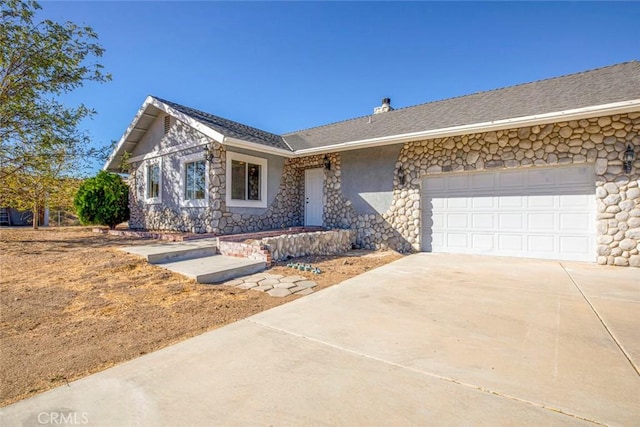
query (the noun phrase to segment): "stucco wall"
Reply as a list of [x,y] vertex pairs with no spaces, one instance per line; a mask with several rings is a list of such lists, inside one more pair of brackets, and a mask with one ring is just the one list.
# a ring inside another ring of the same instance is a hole
[[351,200],[354,208],[359,214],[380,214],[388,210],[393,200],[393,177],[396,160],[402,148],[402,144],[351,151],[347,151],[341,154],[342,184],[342,192],[347,199]]

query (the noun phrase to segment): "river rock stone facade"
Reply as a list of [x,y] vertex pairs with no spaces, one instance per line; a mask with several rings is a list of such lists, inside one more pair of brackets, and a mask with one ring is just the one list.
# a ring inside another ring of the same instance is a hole
[[[325,173],[323,221],[326,227],[355,230],[355,246],[370,249],[392,249],[404,252],[421,250],[421,185],[423,177],[435,174],[480,171],[503,168],[529,168],[590,163],[595,167],[595,193],[597,200],[597,263],[640,267],[640,161],[637,156],[631,173],[623,173],[623,156],[628,143],[640,154],[640,113],[625,114],[455,136],[405,143],[395,165],[392,203],[386,212],[379,214],[360,214],[341,190],[342,169],[340,153],[327,154],[332,166]],[[171,209],[162,205],[145,205],[138,197],[140,190],[131,191],[131,228],[228,234],[297,226],[304,224],[304,169],[324,167],[324,155],[286,159],[279,189],[272,203],[259,215],[233,213],[225,204],[226,178],[226,149],[219,144],[211,142],[215,158],[210,165],[209,207],[203,208],[187,208]],[[143,177],[135,165],[131,178],[132,189],[142,185]],[[402,184],[397,174],[399,168],[405,175]]]
[[389,247],[400,251],[420,250],[421,224],[420,194],[422,178],[434,174],[489,170],[497,168],[513,168],[594,163],[596,173],[594,185],[597,200],[598,264],[640,267],[640,161],[637,156],[631,173],[623,174],[623,154],[629,143],[637,154],[640,150],[640,113],[626,114],[541,125],[405,143],[396,164],[396,168],[402,168],[405,174],[405,185],[400,184],[397,175],[394,181],[393,202],[388,211],[380,215],[359,215],[339,191],[341,177],[339,154],[333,154],[332,163],[336,166],[327,174],[325,223],[329,226],[354,228],[357,232],[356,245],[373,249]]
[[140,196],[143,192],[144,182],[143,170],[137,165],[132,165],[134,169],[131,174],[130,184],[134,190],[130,192],[131,218],[128,225],[133,229],[164,230],[199,233],[233,234],[297,226],[302,225],[304,217],[300,210],[303,205],[303,191],[304,173],[297,168],[303,163],[307,164],[311,162],[285,162],[279,189],[272,203],[259,215],[235,213],[226,206],[226,149],[219,143],[210,141],[214,158],[209,165],[209,202],[207,207],[199,208],[191,208],[187,207],[173,208],[163,204],[146,204]]

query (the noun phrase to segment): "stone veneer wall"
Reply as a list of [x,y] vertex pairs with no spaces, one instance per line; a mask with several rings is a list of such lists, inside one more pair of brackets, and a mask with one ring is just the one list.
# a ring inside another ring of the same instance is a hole
[[[393,203],[384,214],[359,214],[341,191],[341,161],[339,153],[328,154],[332,168],[325,171],[324,204],[324,226],[331,228],[350,228],[356,231],[355,246],[369,249],[392,249],[404,252],[420,250],[421,208],[420,192],[422,177],[433,174],[511,168],[591,163],[595,165],[596,175],[594,185],[597,199],[598,263],[607,264],[640,266],[640,158],[640,113],[627,114],[418,141],[404,144],[396,164],[405,171],[406,181],[402,186],[394,176]],[[261,215],[231,213],[225,206],[225,180],[226,150],[220,144],[214,143],[215,158],[211,165],[210,207],[204,208],[181,208],[176,211],[163,206],[147,205],[135,199],[139,191],[131,191],[131,228],[228,234],[303,225],[304,219],[304,169],[323,167],[323,154],[286,160],[278,192],[273,202]],[[625,175],[622,170],[622,158],[627,144],[631,144],[638,154],[632,172]],[[132,186],[140,185],[133,173]]]
[[[595,165],[596,176],[594,184],[597,200],[598,264],[607,264],[640,266],[640,159],[640,112],[611,116],[435,139],[406,143],[401,151],[396,166],[405,170],[406,184],[400,185],[396,176],[394,180],[393,202],[388,211],[380,215],[359,215],[340,191],[341,166],[339,153],[332,156],[333,169],[328,172],[325,193],[325,225],[329,227],[350,227],[356,229],[356,244],[361,247],[373,249],[389,247],[400,251],[420,250],[421,209],[420,202],[421,182],[423,177],[434,174],[497,169],[590,163]],[[622,160],[627,144],[631,144],[637,154],[633,170],[630,174],[623,174]]]
[[267,265],[271,265],[272,261],[282,261],[291,258],[313,255],[332,255],[346,252],[352,248],[355,232],[351,230],[341,230],[330,230],[268,236],[257,239],[249,239],[242,241],[236,241],[219,237],[217,244],[218,251],[223,255],[247,258],[264,261]]
[[283,170],[279,189],[272,203],[265,209],[255,209],[263,212],[257,215],[234,213],[226,205],[226,149],[217,142],[212,142],[213,146],[214,158],[209,165],[209,206],[204,208],[172,208],[161,204],[157,205],[145,204],[143,200],[138,200],[138,195],[143,193],[144,177],[135,169],[141,165],[135,165],[131,174],[130,184],[135,191],[130,191],[131,218],[128,225],[133,229],[162,230],[201,233],[232,234],[298,226],[303,224],[303,211],[304,173],[300,171],[300,166],[318,167],[322,160],[307,158],[304,162],[299,159],[286,161]]

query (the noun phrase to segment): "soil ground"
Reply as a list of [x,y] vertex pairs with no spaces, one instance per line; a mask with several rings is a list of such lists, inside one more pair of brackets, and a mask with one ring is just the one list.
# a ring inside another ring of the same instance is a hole
[[[37,229],[0,228],[0,407],[163,347],[301,297],[275,298],[261,292],[220,285],[201,285],[192,280],[147,263],[141,259],[118,250],[122,246],[149,244],[149,240],[98,234],[83,227]],[[298,258],[288,262],[310,263],[324,271],[320,275],[292,270],[283,263],[276,264],[269,272],[286,275],[302,275],[317,282],[319,290],[402,257],[394,252],[353,251],[344,255],[329,257],[323,256]]]

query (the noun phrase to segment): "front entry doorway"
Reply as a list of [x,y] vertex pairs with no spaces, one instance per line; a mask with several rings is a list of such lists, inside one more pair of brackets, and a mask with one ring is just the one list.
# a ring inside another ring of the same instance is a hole
[[305,169],[305,226],[323,226],[323,195],[324,173],[323,168]]

